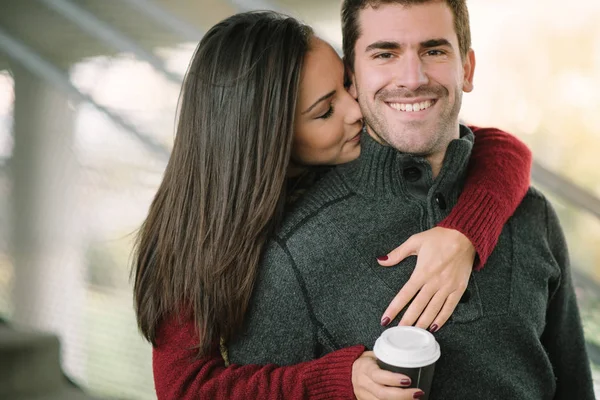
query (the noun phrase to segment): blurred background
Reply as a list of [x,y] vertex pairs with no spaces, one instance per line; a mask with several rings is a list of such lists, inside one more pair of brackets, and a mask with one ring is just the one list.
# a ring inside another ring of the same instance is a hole
[[[151,369],[151,347],[139,335],[135,322],[129,276],[132,241],[159,184],[173,141],[175,114],[181,81],[195,46],[207,28],[235,12],[256,9],[275,9],[298,17],[315,27],[320,36],[340,48],[339,0],[285,0],[255,1],[231,0],[0,0],[0,318],[12,326],[23,326],[54,334],[20,334],[11,338],[0,329],[0,398],[9,385],[25,393],[66,393],[50,398],[80,398],[76,386],[101,399],[155,399]],[[482,126],[496,126],[512,132],[532,148],[535,158],[532,181],[553,200],[566,233],[596,381],[600,383],[600,28],[600,3],[596,0],[571,0],[567,6],[560,0],[470,0],[474,48],[478,57],[474,92],[464,97],[463,120]],[[59,344],[59,338],[63,378],[58,364]]]

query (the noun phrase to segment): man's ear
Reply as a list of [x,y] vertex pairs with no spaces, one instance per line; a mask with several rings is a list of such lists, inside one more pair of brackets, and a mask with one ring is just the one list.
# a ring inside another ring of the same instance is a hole
[[469,49],[463,64],[463,74],[464,72],[463,81],[463,91],[467,93],[471,92],[474,87],[474,74],[476,63],[475,53],[473,49]]
[[357,92],[355,82],[355,78],[354,74],[348,66],[346,66],[345,69],[345,73],[344,82],[345,86],[352,97],[354,97],[357,101]]

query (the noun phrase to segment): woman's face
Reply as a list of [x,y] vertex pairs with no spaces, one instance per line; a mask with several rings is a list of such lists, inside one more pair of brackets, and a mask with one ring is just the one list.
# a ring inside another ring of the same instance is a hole
[[346,163],[357,158],[360,153],[360,134],[362,127],[362,116],[357,102],[346,90],[344,86],[344,69],[342,61],[330,45],[318,38],[312,38],[311,49],[306,55],[302,72],[299,97],[296,112],[294,139],[292,153],[292,161],[297,164],[306,165],[330,165]]

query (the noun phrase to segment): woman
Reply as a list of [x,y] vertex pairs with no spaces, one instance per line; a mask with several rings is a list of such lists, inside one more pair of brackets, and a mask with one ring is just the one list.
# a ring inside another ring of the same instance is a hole
[[[157,394],[160,399],[233,399],[374,398],[375,393],[405,398],[419,395],[418,389],[402,389],[406,384],[404,376],[380,370],[363,345],[335,351],[318,360],[287,367],[249,365],[226,367],[218,343],[232,341],[243,323],[265,243],[277,228],[289,199],[316,180],[322,171],[315,166],[345,163],[359,157],[362,122],[358,105],[345,89],[342,61],[324,62],[319,56],[305,57],[323,46],[313,47],[315,39],[312,30],[293,19],[272,12],[236,14],[213,27],[200,42],[184,82],[178,127],[173,151],[162,182],[139,235],[135,261],[135,304],[140,330],[154,346],[153,360]],[[442,294],[448,299],[443,308],[431,309],[426,302],[410,306],[401,322],[435,330],[443,326],[465,289],[477,250],[477,267],[482,266],[494,247],[504,223],[510,217],[527,190],[531,155],[519,141],[495,129],[474,129],[476,139],[465,189],[455,209],[437,228],[418,234],[379,262],[390,267],[409,255],[418,255],[418,268],[382,317],[382,324],[389,323],[416,293]],[[315,83],[321,71],[337,70],[335,82]],[[435,276],[448,276],[439,287],[432,283]]]

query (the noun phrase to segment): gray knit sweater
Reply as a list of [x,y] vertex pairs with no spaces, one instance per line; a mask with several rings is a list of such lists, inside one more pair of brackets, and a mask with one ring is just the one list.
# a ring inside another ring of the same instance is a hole
[[[370,348],[382,331],[379,321],[383,311],[412,273],[416,258],[411,257],[391,269],[377,265],[376,257],[386,253],[414,234],[433,227],[446,216],[457,201],[465,176],[466,168],[474,139],[469,129],[461,125],[461,138],[450,142],[440,175],[433,181],[429,164],[422,158],[401,153],[392,148],[379,145],[363,133],[361,155],[358,160],[338,167],[323,178],[302,198],[288,215],[276,237],[267,247],[244,330],[228,349],[231,363],[273,363],[288,365],[316,358],[339,348],[361,343]],[[472,274],[467,290],[451,319],[436,335],[443,354],[437,364],[431,399],[532,399],[594,399],[592,382],[576,300],[572,284],[566,245],[556,214],[544,196],[532,188],[503,230],[497,246],[483,270]]]

